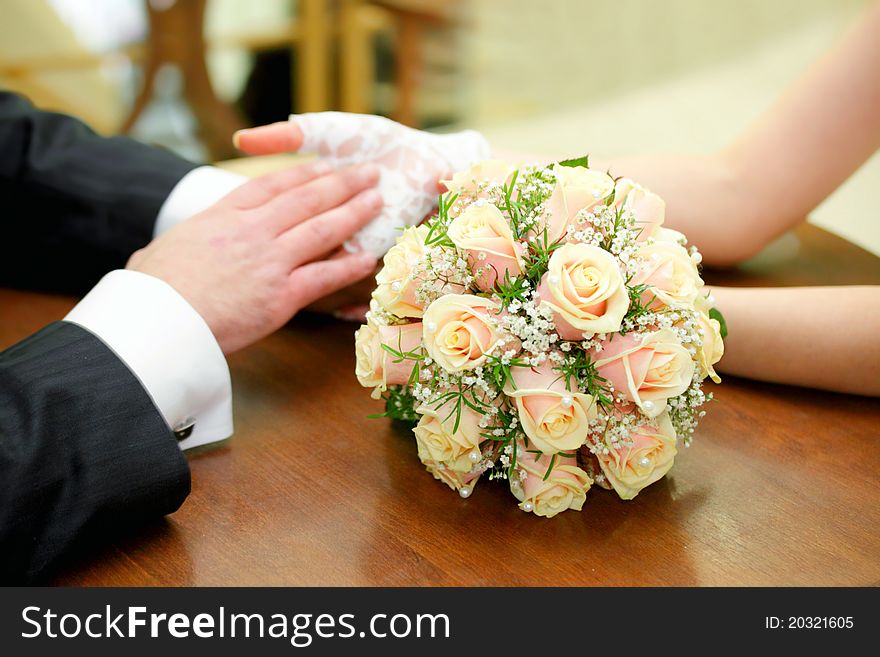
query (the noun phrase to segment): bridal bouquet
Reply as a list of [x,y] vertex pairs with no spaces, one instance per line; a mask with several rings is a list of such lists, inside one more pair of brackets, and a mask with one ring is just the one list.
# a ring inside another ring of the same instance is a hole
[[407,228],[384,258],[366,322],[356,333],[357,378],[387,403],[383,416],[413,422],[419,458],[433,476],[468,498],[481,476],[507,481],[522,510],[549,517],[567,509],[581,509],[592,483],[630,499],[671,470],[679,440],[687,446],[704,411],[699,408],[712,397],[700,389],[705,377],[720,381],[713,368],[723,354],[724,321],[705,290],[698,269],[701,256],[682,234],[663,227],[664,200],[632,181],[589,168],[587,157],[543,167],[518,168],[499,160],[484,161],[444,182],[449,191],[440,198],[438,214],[421,226]]

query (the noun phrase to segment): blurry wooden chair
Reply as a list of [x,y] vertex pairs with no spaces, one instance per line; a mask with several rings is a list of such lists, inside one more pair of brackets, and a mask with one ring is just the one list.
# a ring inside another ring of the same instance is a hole
[[[338,110],[363,113],[374,110],[371,95],[376,80],[373,41],[377,32],[394,32],[396,69],[394,84],[397,92],[392,117],[407,125],[417,125],[416,99],[424,63],[421,42],[425,28],[452,25],[458,1],[402,0],[297,0],[295,15],[285,22],[255,30],[204,36],[205,0],[144,0],[150,24],[146,44],[132,44],[119,53],[144,66],[144,80],[131,111],[122,122],[122,131],[130,131],[152,99],[156,75],[167,63],[178,67],[183,75],[183,94],[198,123],[199,135],[214,160],[235,156],[230,135],[245,123],[236,109],[216,96],[206,65],[206,52],[212,48],[238,48],[254,52],[278,47],[295,49],[297,66],[294,73],[298,112],[335,109],[331,91],[338,74],[340,92]],[[67,29],[71,48],[57,55],[17,57],[0,49],[0,79],[15,79],[19,89],[38,88],[34,82],[40,74],[97,70],[107,58],[79,48]],[[32,16],[38,7],[42,13],[31,21],[65,30],[64,26],[45,1],[10,0],[6,7],[16,5],[21,15]],[[110,119],[96,120],[86,107],[91,98],[80,98],[74,111],[107,132],[113,129]],[[334,52],[339,52],[339,71],[334,70]],[[43,98],[50,97],[50,90],[44,89]],[[14,20],[5,25],[9,31]]]

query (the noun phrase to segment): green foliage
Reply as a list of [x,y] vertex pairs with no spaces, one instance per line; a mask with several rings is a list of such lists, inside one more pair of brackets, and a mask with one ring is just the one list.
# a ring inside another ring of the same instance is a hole
[[441,246],[451,248],[455,248],[454,244],[448,236],[447,232],[450,221],[448,213],[450,207],[454,204],[459,195],[451,194],[441,194],[438,200],[438,214],[427,223],[429,230],[425,240],[426,246]]
[[505,270],[504,281],[496,280],[494,291],[500,299],[502,308],[505,309],[514,301],[524,302],[526,298],[525,294],[530,290],[528,279],[521,277],[515,277],[511,278],[508,270]]
[[383,343],[381,344],[381,348],[391,354],[394,358],[393,363],[398,364],[406,360],[410,360],[414,362],[408,381],[408,385],[413,386],[419,381],[420,371],[420,365],[426,356],[418,351],[411,351],[405,352],[401,350],[402,346],[400,342],[401,337],[399,335],[398,350],[392,347]]
[[501,357],[494,355],[489,355],[484,366],[484,370],[488,375],[490,379],[499,391],[503,391],[509,381],[512,388],[516,388],[511,375],[511,367],[531,367],[524,358],[514,358],[507,361]]
[[713,307],[709,312],[709,317],[718,321],[720,326],[720,333],[722,338],[726,338],[728,334],[728,330],[727,326],[726,321],[722,313],[718,309]]
[[554,371],[558,372],[565,381],[567,391],[585,392],[591,395],[597,403],[605,407],[613,406],[613,400],[607,386],[607,381],[599,375],[589,353],[577,347],[566,354],[566,361],[554,367]]
[[[627,284],[626,288],[631,302],[624,318],[637,321],[640,316],[651,313],[656,313],[656,311],[652,306],[657,296],[652,294],[646,301],[642,301],[646,291],[650,290],[650,286],[646,284],[639,284],[631,286]],[[626,329],[622,326],[619,332],[622,336],[627,333]]]
[[540,235],[534,238],[528,245],[528,250],[524,257],[525,263],[524,273],[527,279],[535,286],[539,284],[543,275],[547,272],[550,258],[555,250],[563,246],[561,241],[550,242],[546,226]]
[[384,413],[374,414],[367,416],[370,418],[376,418],[387,417],[412,424],[416,424],[419,420],[419,415],[416,411],[416,401],[407,386],[396,386],[389,386],[383,396],[386,409]]
[[[611,248],[614,237],[621,228],[625,227],[624,208],[625,207],[621,206],[615,209],[615,216],[613,228],[607,231],[601,244],[601,247],[607,251],[611,252]],[[613,202],[614,193],[608,197]],[[606,201],[607,206],[611,204],[610,202]]]
[[577,158],[572,158],[560,161],[557,163],[561,166],[570,167],[582,167],[589,168],[589,155],[585,155]]

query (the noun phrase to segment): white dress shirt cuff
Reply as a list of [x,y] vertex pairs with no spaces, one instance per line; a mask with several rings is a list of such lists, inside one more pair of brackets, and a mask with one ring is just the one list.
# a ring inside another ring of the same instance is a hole
[[177,291],[160,279],[136,271],[118,270],[107,274],[65,318],[95,334],[124,361],[139,380],[172,430],[177,431],[194,421],[192,433],[179,443],[182,450],[228,438],[233,432],[231,380],[226,360],[209,327],[201,317]]
[[247,181],[247,177],[210,166],[203,166],[192,170],[183,176],[171,192],[160,209],[154,228],[153,237],[158,237],[179,223],[208,208],[234,189]]

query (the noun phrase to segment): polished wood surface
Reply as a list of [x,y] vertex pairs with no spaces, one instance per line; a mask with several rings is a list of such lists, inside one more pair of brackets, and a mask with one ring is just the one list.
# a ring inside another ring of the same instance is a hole
[[[228,442],[190,454],[194,490],[181,511],[122,538],[110,538],[67,564],[57,582],[75,585],[571,585],[871,585],[880,583],[880,401],[728,378],[719,386],[710,386],[716,396],[691,448],[681,450],[672,473],[628,503],[597,487],[590,492],[582,513],[567,512],[549,521],[519,511],[504,485],[481,480],[472,498],[464,500],[428,475],[419,463],[411,433],[398,425],[365,417],[380,409],[353,377],[352,325],[305,315],[275,335],[231,357],[237,431]],[[880,259],[818,229],[806,225],[736,272],[707,273],[708,280],[741,285],[843,283],[880,284]],[[0,290],[0,349],[65,314],[73,299]]]

